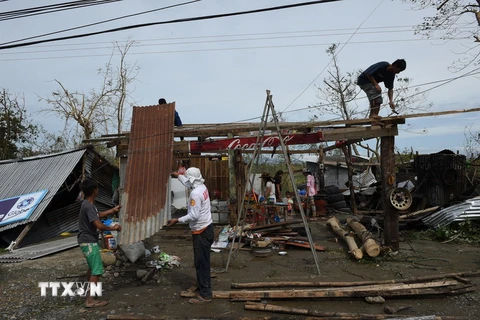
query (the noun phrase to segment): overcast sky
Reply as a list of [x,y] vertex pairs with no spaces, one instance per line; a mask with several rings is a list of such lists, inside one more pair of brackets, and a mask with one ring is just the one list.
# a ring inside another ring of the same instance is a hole
[[[36,121],[52,131],[62,129],[59,119],[38,114],[38,110],[47,106],[42,102],[38,102],[38,96],[45,97],[58,88],[52,79],[60,80],[69,90],[86,92],[99,85],[101,79],[96,72],[108,61],[114,41],[124,41],[129,37],[139,43],[128,53],[127,61],[140,67],[132,97],[138,105],[153,105],[162,97],[174,101],[184,123],[210,123],[231,122],[259,118],[263,110],[266,89],[271,90],[277,111],[283,111],[287,121],[307,121],[312,114],[305,107],[319,103],[315,87],[322,85],[330,58],[324,51],[333,43],[340,44],[341,51],[338,56],[342,73],[366,68],[377,61],[393,61],[398,58],[407,59],[407,70],[400,75],[408,77],[423,91],[440,84],[425,84],[458,76],[474,69],[470,68],[454,74],[448,68],[466,43],[458,40],[447,42],[423,39],[414,33],[414,28],[429,11],[413,11],[410,5],[398,0],[347,0],[297,8],[248,15],[148,27],[72,40],[62,41],[0,51],[1,78],[0,85],[13,93],[24,93],[27,108]],[[0,21],[1,27],[0,39],[2,43],[175,4],[181,1],[126,0],[115,3],[18,19]],[[422,154],[448,149],[463,152],[465,126],[470,126],[475,131],[480,131],[480,112],[427,118],[407,119],[422,134],[402,131],[396,139],[396,146],[401,150],[412,147]],[[294,3],[296,1],[274,0],[236,1],[204,0],[199,2],[56,35],[52,37],[96,31],[135,24],[255,9]],[[462,78],[429,91],[428,101],[433,103],[432,111],[478,108],[479,77]],[[0,1],[0,12],[63,2],[51,0]],[[368,106],[367,100],[361,99],[356,102],[365,111]],[[389,107],[384,107],[379,114],[386,116]]]

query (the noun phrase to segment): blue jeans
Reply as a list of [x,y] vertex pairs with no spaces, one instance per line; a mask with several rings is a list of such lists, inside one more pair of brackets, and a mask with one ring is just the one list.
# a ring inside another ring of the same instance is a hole
[[212,297],[211,279],[210,264],[210,252],[211,246],[214,240],[214,227],[212,223],[200,234],[193,234],[194,263],[196,270],[197,281],[197,285],[199,289],[199,294],[204,298],[211,299]]

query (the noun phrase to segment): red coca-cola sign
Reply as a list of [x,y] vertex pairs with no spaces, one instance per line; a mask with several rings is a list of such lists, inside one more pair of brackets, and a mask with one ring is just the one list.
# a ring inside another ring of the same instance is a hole
[[[218,151],[225,150],[243,150],[254,149],[257,145],[257,136],[253,137],[245,137],[211,140],[207,140],[202,142],[192,141],[189,142],[189,148],[191,153],[197,153]],[[323,142],[324,141],[323,132],[314,132],[316,133],[300,134],[287,134],[282,136],[285,145],[308,144]],[[280,146],[280,139],[278,135],[265,136],[261,144],[261,148],[276,147]]]

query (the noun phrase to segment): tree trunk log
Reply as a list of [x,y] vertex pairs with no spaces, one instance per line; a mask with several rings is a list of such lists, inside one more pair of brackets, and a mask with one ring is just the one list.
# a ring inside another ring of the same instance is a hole
[[331,225],[330,226],[334,232],[338,235],[347,243],[349,250],[350,253],[358,260],[362,259],[363,255],[362,251],[359,249],[355,241],[354,237],[353,237],[346,231],[340,227],[338,219],[336,217],[332,217],[327,221],[327,225]]
[[363,243],[363,247],[366,253],[371,257],[377,257],[380,253],[380,247],[379,243],[375,240],[370,232],[359,222],[355,221],[351,218],[346,219],[347,224],[348,224]]

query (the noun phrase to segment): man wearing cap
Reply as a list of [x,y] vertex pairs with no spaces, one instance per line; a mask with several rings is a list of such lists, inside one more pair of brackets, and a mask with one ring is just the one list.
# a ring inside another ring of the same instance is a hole
[[211,302],[212,300],[211,276],[210,271],[210,251],[214,238],[214,230],[212,218],[210,201],[208,189],[204,184],[204,180],[199,169],[193,166],[186,170],[185,175],[181,175],[174,171],[171,175],[174,178],[178,178],[181,183],[191,190],[188,205],[187,214],[179,218],[175,218],[168,221],[166,226],[172,226],[178,222],[183,223],[188,222],[192,233],[194,254],[194,264],[196,269],[197,285],[199,289],[199,296],[189,299],[189,303],[195,304]]
[[[314,200],[314,196],[316,195],[315,179],[311,173],[310,169],[304,168],[302,171],[307,180],[306,186],[307,190],[306,197],[307,195],[307,216],[311,216],[311,220],[316,220],[316,208]],[[308,208],[310,208],[310,215],[308,215]]]

